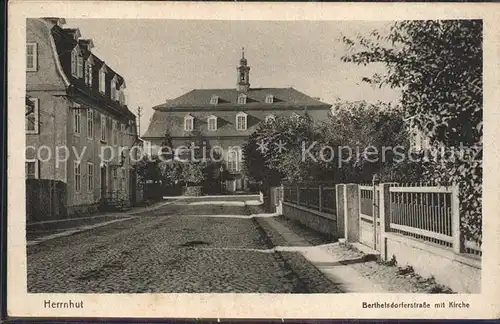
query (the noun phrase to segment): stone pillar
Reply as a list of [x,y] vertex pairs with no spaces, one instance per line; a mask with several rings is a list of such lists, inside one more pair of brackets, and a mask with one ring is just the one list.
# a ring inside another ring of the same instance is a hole
[[461,231],[460,216],[460,211],[459,188],[459,184],[454,184],[452,188],[452,195],[451,199],[452,209],[452,227],[453,247],[453,251],[458,254],[463,253],[465,249],[464,244],[464,239],[463,235]]
[[344,224],[345,228],[344,231],[345,238],[347,242],[359,242],[359,217],[360,219],[359,210],[359,188],[357,184],[346,184],[344,188]]
[[386,233],[390,232],[390,190],[391,183],[381,183],[379,186],[380,201],[380,206],[379,210],[380,214],[380,230],[381,236],[380,246],[381,258],[386,261],[390,258],[387,254],[387,242]]
[[336,200],[336,217],[337,233],[337,237],[340,238],[345,238],[345,228],[344,223],[345,219],[344,210],[344,197],[345,185],[343,184],[338,184],[335,186]]

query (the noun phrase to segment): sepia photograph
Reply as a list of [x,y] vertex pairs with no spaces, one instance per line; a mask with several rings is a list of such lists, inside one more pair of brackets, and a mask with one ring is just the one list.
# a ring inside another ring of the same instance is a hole
[[[44,310],[82,311],[90,305],[78,294],[104,294],[130,296],[154,294],[214,294],[245,294],[295,295],[302,298],[377,294],[378,298],[357,300],[354,312],[367,309],[464,310],[472,307],[467,297],[484,293],[483,252],[485,234],[483,200],[484,19],[275,20],[223,19],[167,19],[79,17],[46,14],[26,17],[23,31],[25,52],[24,135],[16,128],[16,141],[23,144],[22,160],[11,161],[19,167],[24,161],[24,183],[23,213],[16,214],[24,239],[25,285],[27,294],[44,294],[37,307]],[[421,299],[386,299],[390,294],[413,294]],[[426,299],[439,294],[443,300]]]

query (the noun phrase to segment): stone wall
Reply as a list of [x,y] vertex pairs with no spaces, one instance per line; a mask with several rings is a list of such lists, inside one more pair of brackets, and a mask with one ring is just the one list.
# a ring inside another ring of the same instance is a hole
[[337,227],[336,215],[327,214],[311,209],[305,207],[299,206],[285,202],[282,203],[283,216],[291,220],[296,221],[305,226],[316,231],[329,236],[336,239],[342,236],[339,234],[339,230]]

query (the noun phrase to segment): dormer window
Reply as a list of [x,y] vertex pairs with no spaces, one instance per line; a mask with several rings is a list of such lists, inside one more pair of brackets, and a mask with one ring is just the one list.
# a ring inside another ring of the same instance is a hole
[[92,86],[93,72],[93,63],[92,56],[90,56],[85,63],[85,83],[90,87]]
[[115,75],[111,81],[110,85],[111,91],[111,99],[115,101],[118,100],[117,82],[117,76]]
[[212,115],[208,117],[208,130],[211,131],[216,131],[217,129],[217,117],[213,115]]
[[271,115],[266,116],[265,118],[265,122],[268,123],[275,121],[275,116],[271,114]]
[[83,58],[80,52],[80,50],[78,46],[76,46],[71,53],[71,73],[74,77],[78,78],[82,78],[83,76]]
[[265,102],[268,103],[273,103],[274,101],[274,96],[271,94],[270,94],[266,96]]
[[38,57],[37,48],[37,43],[27,43],[26,46],[26,70],[29,71],[37,71],[38,64],[37,61]]
[[210,104],[218,104],[219,97],[214,95],[211,97]]
[[99,91],[104,94],[106,89],[106,72],[107,70],[105,65],[103,65],[99,71]]
[[245,96],[247,95],[241,94],[238,97],[238,104],[246,104],[247,97]]
[[242,131],[243,131],[247,129],[247,114],[241,112],[237,114],[236,119],[236,129]]
[[184,130],[187,131],[193,131],[194,127],[194,117],[190,115],[187,115],[184,119]]

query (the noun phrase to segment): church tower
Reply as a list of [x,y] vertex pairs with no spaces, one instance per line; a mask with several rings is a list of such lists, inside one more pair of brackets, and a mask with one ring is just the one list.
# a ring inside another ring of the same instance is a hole
[[247,60],[244,56],[244,48],[242,48],[242,57],[240,60],[240,65],[237,69],[237,90],[241,92],[245,92],[249,90],[250,86],[249,75],[250,68],[247,64]]

